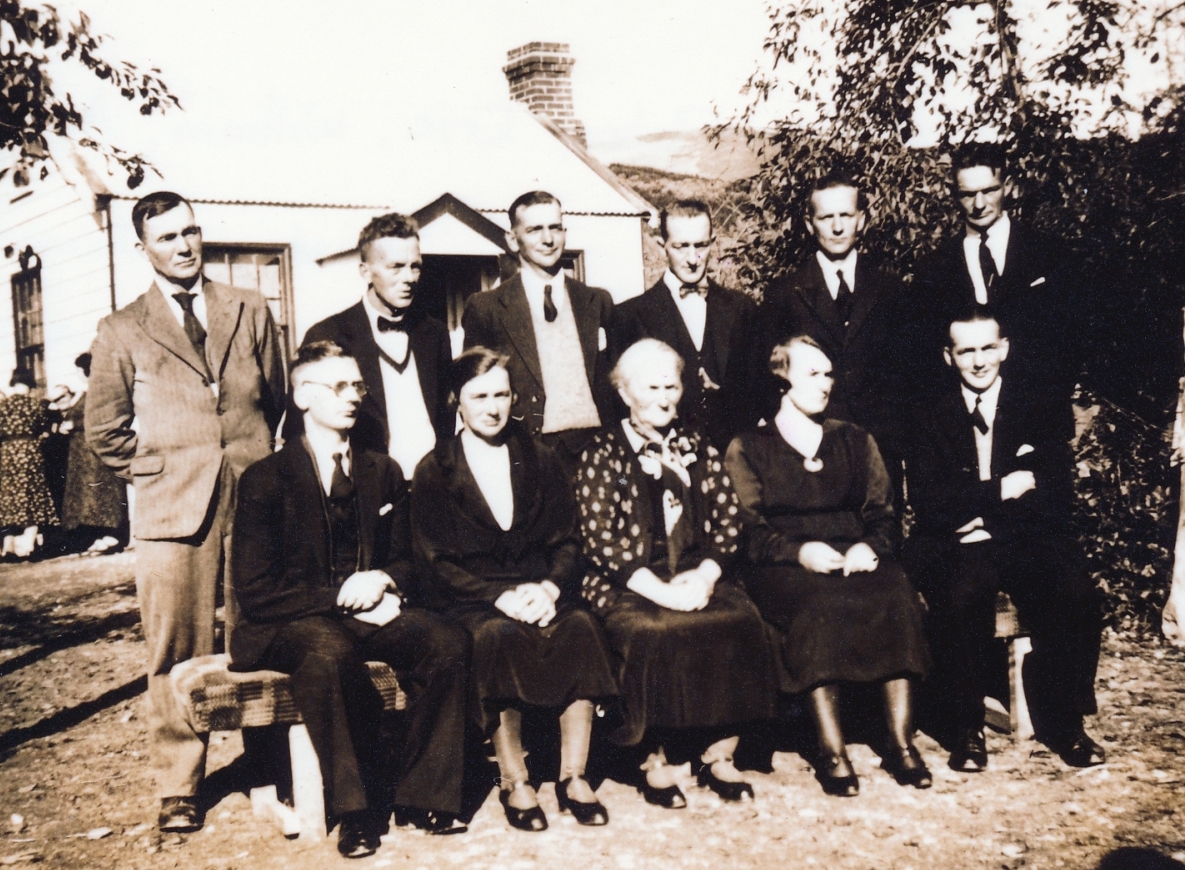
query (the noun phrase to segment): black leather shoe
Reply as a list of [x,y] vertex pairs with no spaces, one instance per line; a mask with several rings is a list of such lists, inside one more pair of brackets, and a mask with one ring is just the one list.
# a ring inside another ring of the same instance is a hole
[[201,814],[193,798],[183,797],[169,797],[162,799],[160,812],[158,818],[158,828],[163,833],[189,833],[202,829],[202,819]]
[[668,809],[681,809],[687,806],[686,797],[677,784],[661,788],[653,786],[644,778],[638,786],[639,791],[648,803]]
[[366,857],[375,853],[379,845],[379,838],[367,813],[363,812],[351,813],[342,818],[339,827],[337,849],[343,857],[354,859]]
[[1065,763],[1073,767],[1083,768],[1101,765],[1106,762],[1106,751],[1083,731],[1079,731],[1062,740],[1049,742],[1049,747],[1060,756]]
[[734,802],[740,801],[747,797],[751,800],[754,798],[754,790],[748,782],[733,782],[719,779],[713,772],[711,764],[700,763],[697,772],[697,784],[702,787],[707,787],[719,796],[722,800]]
[[893,747],[888,750],[882,760],[882,768],[892,775],[896,782],[903,786],[911,786],[918,789],[924,789],[932,787],[932,776],[920,754],[914,745],[910,744],[906,747]]
[[438,811],[408,808],[398,813],[402,820],[418,829],[432,835],[447,835],[463,833],[468,831],[468,826],[458,820],[453,814]]
[[981,772],[987,768],[988,758],[984,733],[981,729],[976,731],[964,731],[957,739],[949,759],[949,767],[953,770],[963,772]]
[[859,784],[857,776],[853,773],[845,775],[837,775],[835,771],[845,764],[851,770],[850,762],[845,757],[837,755],[829,755],[818,759],[815,763],[815,776],[826,795],[840,797],[856,797],[859,793]]
[[512,807],[509,803],[510,790],[501,789],[499,795],[508,823],[516,829],[531,832],[541,832],[548,828],[546,816],[538,805],[525,810]]
[[556,784],[556,796],[561,813],[569,811],[580,825],[595,826],[606,825],[609,820],[607,809],[598,801],[588,803],[574,800],[568,796],[568,788],[572,778],[561,781]]

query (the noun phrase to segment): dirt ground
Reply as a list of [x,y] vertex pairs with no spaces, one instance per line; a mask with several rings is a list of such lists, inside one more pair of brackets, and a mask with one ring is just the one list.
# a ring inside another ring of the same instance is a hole
[[[491,868],[514,870],[568,865],[582,870],[666,867],[991,868],[1090,868],[1112,848],[1143,845],[1185,862],[1185,655],[1152,639],[1107,634],[1098,684],[1101,714],[1087,725],[1110,753],[1105,767],[1071,770],[1037,744],[1017,745],[1005,736],[990,734],[991,768],[981,775],[956,774],[945,767],[945,753],[924,734],[918,742],[935,773],[935,788],[922,792],[900,788],[879,767],[876,755],[864,744],[851,747],[862,789],[858,798],[846,800],[824,797],[804,760],[795,753],[776,753],[772,774],[753,774],[755,802],[728,806],[686,781],[690,807],[677,813],[649,806],[630,788],[607,780],[598,793],[613,817],[608,828],[581,828],[569,817],[558,817],[551,784],[540,792],[552,829],[536,836],[510,830],[492,793],[462,836],[434,837],[396,828],[376,856],[357,862],[358,867]],[[0,566],[0,867],[39,862],[51,867],[318,870],[341,863],[333,842],[289,841],[253,818],[233,763],[242,750],[237,732],[212,736],[207,792],[212,805],[202,832],[158,840],[153,829],[156,805],[148,762],[142,702],[142,650],[133,579],[132,553],[100,558],[67,557],[37,564]]]

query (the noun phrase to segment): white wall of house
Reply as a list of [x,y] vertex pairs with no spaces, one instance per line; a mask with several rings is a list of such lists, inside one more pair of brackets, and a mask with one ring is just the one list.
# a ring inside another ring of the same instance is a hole
[[[49,163],[50,173],[46,179],[26,188],[13,188],[6,178],[0,189],[0,279],[4,282],[0,309],[0,376],[6,385],[15,363],[14,328],[10,279],[20,270],[18,255],[30,244],[41,260],[46,376],[49,387],[62,383],[80,385],[80,376],[72,361],[90,347],[98,320],[111,310],[107,236],[102,214],[95,211],[89,188],[73,186]],[[13,256],[3,257],[3,249],[12,246]]]

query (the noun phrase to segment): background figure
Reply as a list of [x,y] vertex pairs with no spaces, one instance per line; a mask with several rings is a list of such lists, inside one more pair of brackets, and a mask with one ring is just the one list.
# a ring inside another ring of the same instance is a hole
[[3,551],[26,559],[43,540],[42,534],[45,527],[57,524],[58,519],[47,480],[40,439],[48,430],[49,423],[45,404],[30,393],[36,385],[32,373],[19,369],[13,373],[10,383],[11,393],[0,402],[0,527],[4,536]]
[[79,397],[67,384],[59,384],[46,392],[46,401],[48,432],[42,439],[41,448],[45,463],[47,481],[59,518],[63,515],[64,495],[68,470],[68,459],[70,444],[69,432],[71,427],[66,424],[67,414]]
[[[85,427],[86,392],[78,395],[72,405],[65,410],[61,430],[70,438],[65,489],[63,498],[62,527],[65,532],[74,534],[79,546],[85,545],[85,553],[96,555],[116,550],[127,543],[128,527],[127,484],[102,462],[86,442]],[[90,377],[91,356],[89,352],[79,356],[74,362],[86,378]]]
[[580,596],[580,543],[570,479],[551,450],[537,442],[510,417],[513,394],[505,356],[478,346],[462,353],[450,368],[450,387],[464,428],[460,434],[440,443],[418,466],[412,488],[413,543],[419,563],[448,602],[448,610],[474,638],[470,684],[482,732],[491,735],[501,775],[500,797],[509,823],[520,830],[539,831],[548,827],[527,769],[521,734],[522,709],[529,707],[560,709],[561,768],[555,790],[561,811],[571,811],[580,824],[603,825],[609,816],[585,778],[595,702],[617,696],[608,647],[597,620],[583,608]]
[[612,737],[620,745],[635,746],[650,738],[640,789],[648,802],[672,809],[687,805],[667,763],[682,764],[685,748],[700,782],[728,801],[754,794],[733,763],[740,726],[773,717],[776,686],[771,654],[759,613],[741,588],[734,567],[739,528],[736,498],[719,453],[698,431],[673,425],[680,398],[682,360],[672,348],[654,339],[644,339],[624,351],[611,375],[630,416],[604,429],[586,450],[575,480],[588,570],[583,582],[583,594],[604,621],[606,634],[620,661],[619,675],[625,724]]
[[824,418],[832,383],[831,361],[809,337],[794,337],[774,349],[769,366],[789,384],[774,424],[740,435],[729,448],[727,466],[740,499],[749,563],[747,589],[780,641],[783,692],[807,692],[818,733],[816,776],[826,793],[839,796],[857,795],[859,782],[847,755],[839,714],[839,684],[845,682],[881,683],[889,735],[882,751],[882,765],[900,784],[927,789],[932,778],[914,744],[912,681],[926,673],[928,664],[920,600],[893,555],[900,531],[893,513],[891,485],[874,440],[855,424]]
[[718,285],[706,276],[714,239],[710,207],[700,200],[679,200],[661,214],[660,227],[668,268],[660,281],[641,295],[622,303],[616,310],[615,354],[619,354],[639,339],[654,338],[673,348],[683,360],[682,395],[678,409],[682,425],[705,434],[717,450],[724,451],[737,433],[755,425],[760,416],[762,387],[765,383],[767,354],[755,338],[758,328],[757,306],[744,294]]

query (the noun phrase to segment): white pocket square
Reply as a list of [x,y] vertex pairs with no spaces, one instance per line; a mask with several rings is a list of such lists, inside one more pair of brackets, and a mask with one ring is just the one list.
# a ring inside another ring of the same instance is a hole
[[1046,277],[1042,276],[1031,282],[1030,287],[1034,287],[1042,284],[1046,282]]
[[1033,446],[1026,443],[1021,445],[1016,454],[1017,457],[1020,457],[1030,453],[1034,452],[1035,448]]
[[393,508],[393,504],[389,503],[385,503],[379,510],[379,517],[383,516],[390,512]]
[[607,335],[604,327],[600,327],[598,330],[598,351],[605,351],[607,348]]

